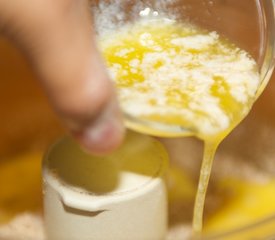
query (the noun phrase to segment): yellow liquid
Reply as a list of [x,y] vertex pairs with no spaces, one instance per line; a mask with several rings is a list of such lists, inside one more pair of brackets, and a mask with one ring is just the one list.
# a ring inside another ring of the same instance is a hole
[[260,79],[255,61],[245,52],[221,37],[216,32],[208,32],[189,24],[183,24],[164,18],[157,18],[153,19],[142,19],[134,24],[120,29],[114,33],[107,34],[100,39],[102,51],[111,75],[116,84],[122,108],[125,112],[133,117],[141,120],[182,127],[188,130],[188,135],[192,134],[205,142],[204,152],[199,183],[195,203],[193,221],[193,232],[196,234],[201,232],[202,228],[204,202],[213,160],[217,147],[226,136],[246,115],[254,102],[256,92],[260,84]]

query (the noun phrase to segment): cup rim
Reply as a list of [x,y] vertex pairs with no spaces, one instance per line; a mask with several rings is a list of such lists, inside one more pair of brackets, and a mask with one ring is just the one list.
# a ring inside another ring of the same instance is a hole
[[124,202],[141,197],[152,191],[159,186],[164,184],[163,178],[167,165],[164,158],[160,160],[159,168],[154,175],[146,177],[146,180],[141,181],[141,184],[137,187],[126,190],[120,192],[116,192],[107,194],[97,195],[92,193],[75,187],[62,181],[53,170],[50,170],[48,166],[49,162],[49,158],[53,149],[57,148],[59,144],[69,139],[68,137],[61,137],[53,144],[50,147],[46,153],[43,158],[42,165],[42,170],[43,182],[45,186],[49,186],[55,190],[58,194],[60,198],[65,206],[81,210],[88,211],[99,211],[111,208],[115,205]]

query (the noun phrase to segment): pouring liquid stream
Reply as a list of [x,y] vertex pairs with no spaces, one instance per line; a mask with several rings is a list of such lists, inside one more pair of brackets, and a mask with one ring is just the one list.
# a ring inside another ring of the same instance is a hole
[[[111,76],[117,86],[120,103],[124,112],[136,119],[146,122],[162,124],[166,126],[178,126],[179,131],[178,136],[195,136],[203,140],[205,144],[200,176],[195,202],[192,228],[195,236],[200,235],[203,224],[203,211],[207,188],[212,165],[216,150],[221,142],[247,114],[255,100],[257,90],[260,86],[260,78],[256,62],[247,53],[214,32],[210,32],[199,28],[189,23],[182,23],[160,16],[152,18],[143,18],[132,24],[126,25],[117,31],[100,36],[101,49]],[[144,132],[162,136],[156,131],[146,129]],[[162,135],[169,136],[169,132]],[[136,130],[143,131],[141,127]]]

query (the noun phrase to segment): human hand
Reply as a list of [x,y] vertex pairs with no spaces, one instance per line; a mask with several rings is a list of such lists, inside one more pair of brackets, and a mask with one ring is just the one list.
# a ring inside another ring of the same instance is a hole
[[102,60],[96,46],[95,37],[91,25],[91,21],[88,0],[14,0],[8,1],[4,0],[0,0],[0,30],[20,48],[29,60],[40,80],[46,92],[53,107],[71,133],[80,143],[85,148],[92,153],[101,154],[110,152],[120,144],[123,138],[124,127],[122,123],[120,110],[119,110],[113,85],[110,81]]

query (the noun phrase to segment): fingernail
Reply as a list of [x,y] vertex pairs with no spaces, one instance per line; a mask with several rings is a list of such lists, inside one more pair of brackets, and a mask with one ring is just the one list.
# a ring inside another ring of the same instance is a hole
[[124,134],[124,128],[120,114],[117,105],[111,103],[99,117],[95,121],[95,122],[84,129],[79,139],[83,145],[86,150],[92,153],[97,154],[103,154],[108,153],[118,147],[122,141]]

